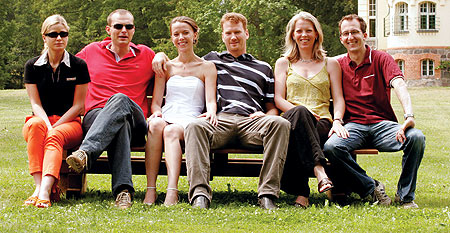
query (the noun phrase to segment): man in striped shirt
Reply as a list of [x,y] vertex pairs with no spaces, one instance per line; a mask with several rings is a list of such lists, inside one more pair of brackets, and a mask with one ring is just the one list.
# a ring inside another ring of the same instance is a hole
[[[218,73],[217,87],[218,121],[218,126],[214,126],[204,119],[199,119],[188,125],[185,131],[185,151],[189,184],[189,199],[193,207],[202,208],[208,208],[212,197],[212,191],[209,184],[210,176],[210,159],[209,155],[210,149],[215,149],[237,144],[242,147],[252,148],[262,146],[264,147],[264,154],[263,165],[260,173],[258,189],[258,204],[265,209],[275,209],[274,200],[279,197],[281,177],[288,146],[289,138],[290,123],[278,115],[278,111],[275,107],[274,100],[274,82],[273,73],[270,65],[256,59],[251,55],[246,53],[246,42],[249,37],[247,27],[247,19],[239,13],[227,13],[221,18],[222,39],[228,50],[222,53],[210,52],[203,58],[215,63]],[[161,64],[155,64],[156,68],[161,66]]]

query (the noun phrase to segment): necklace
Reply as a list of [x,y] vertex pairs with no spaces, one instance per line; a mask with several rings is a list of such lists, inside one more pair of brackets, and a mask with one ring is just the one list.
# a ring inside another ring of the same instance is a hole
[[310,63],[314,61],[314,59],[309,59],[305,60],[301,58],[299,58],[299,61],[305,63]]

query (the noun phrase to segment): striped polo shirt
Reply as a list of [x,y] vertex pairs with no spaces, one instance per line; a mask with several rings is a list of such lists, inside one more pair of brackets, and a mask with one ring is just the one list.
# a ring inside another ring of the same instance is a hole
[[220,53],[213,51],[204,56],[204,59],[212,62],[216,65],[217,71],[217,102],[218,112],[223,112],[237,114],[247,116],[258,111],[266,112],[265,103],[270,102],[274,103],[274,78],[271,66],[267,63],[256,59],[250,54],[244,54],[236,58],[227,52]]

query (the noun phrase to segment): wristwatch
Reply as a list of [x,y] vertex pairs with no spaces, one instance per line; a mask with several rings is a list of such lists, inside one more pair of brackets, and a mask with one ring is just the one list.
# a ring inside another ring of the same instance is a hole
[[340,118],[336,118],[332,120],[334,121],[338,121],[343,125],[344,125],[344,121]]
[[410,113],[408,114],[404,114],[404,118],[405,120],[410,117],[414,118],[414,114]]

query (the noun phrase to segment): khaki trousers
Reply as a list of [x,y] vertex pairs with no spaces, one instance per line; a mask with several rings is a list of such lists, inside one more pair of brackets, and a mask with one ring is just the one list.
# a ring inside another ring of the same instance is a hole
[[187,173],[189,184],[189,193],[188,195],[190,203],[197,196],[202,195],[206,197],[211,201],[212,195],[212,190],[209,184],[210,176],[210,149],[216,149],[224,147],[230,143],[236,142],[245,147],[263,146],[264,150],[263,165],[259,177],[258,192],[258,196],[267,195],[272,195],[278,198],[280,190],[280,181],[282,174],[288,146],[290,129],[290,122],[279,116],[266,115],[264,117],[252,119],[248,117],[236,114],[222,113],[218,113],[218,126],[214,127],[210,123],[203,119],[199,119],[189,124],[185,130],[185,152],[187,163]]

